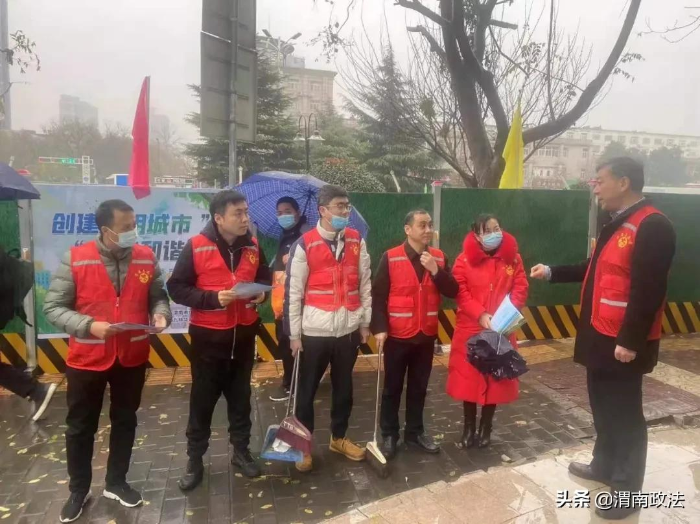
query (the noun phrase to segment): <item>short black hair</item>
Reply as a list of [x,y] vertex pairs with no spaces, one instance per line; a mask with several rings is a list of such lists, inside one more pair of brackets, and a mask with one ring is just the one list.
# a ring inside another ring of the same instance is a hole
[[500,228],[501,224],[500,219],[494,214],[487,213],[485,214],[480,214],[476,219],[472,225],[472,230],[475,234],[479,235],[484,230],[486,225],[489,221],[493,219],[497,221]]
[[616,157],[605,161],[598,165],[596,172],[602,169],[609,168],[614,177],[618,179],[625,178],[629,178],[631,191],[642,192],[645,184],[644,167],[642,163],[630,157]]
[[233,190],[222,190],[214,196],[210,204],[210,214],[213,221],[215,214],[224,215],[229,204],[230,205],[236,205],[246,201],[246,197],[240,192]]
[[125,202],[125,201],[117,199],[113,199],[105,201],[100,204],[95,212],[95,221],[99,229],[103,227],[111,227],[114,222],[114,211],[127,212],[134,212],[134,208]]
[[333,185],[324,185],[319,189],[317,197],[318,201],[318,205],[326,207],[330,204],[333,199],[338,198],[349,198],[349,195],[347,191],[341,187]]
[[412,225],[414,221],[416,215],[429,215],[429,212],[424,209],[416,209],[411,211],[405,216],[404,225]]
[[298,203],[293,197],[285,196],[280,198],[277,202],[276,207],[279,207],[279,205],[284,203],[288,204],[292,206],[294,210],[298,212],[300,208]]

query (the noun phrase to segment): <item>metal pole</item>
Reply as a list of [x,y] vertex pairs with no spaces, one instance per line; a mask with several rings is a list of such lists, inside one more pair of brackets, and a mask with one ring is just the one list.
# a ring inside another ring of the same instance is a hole
[[[35,285],[25,298],[23,303],[27,317],[27,320],[31,326],[25,326],[25,343],[27,351],[26,356],[26,360],[28,369],[33,370],[37,365],[36,329],[35,298]],[[32,205],[30,200],[20,201],[18,212],[19,216],[20,234],[20,244],[23,256],[34,264],[33,228]]]
[[590,259],[594,248],[598,234],[598,213],[599,209],[597,197],[593,193],[592,187],[590,191],[589,206],[588,228],[587,255]]
[[436,249],[440,247],[440,231],[441,223],[442,201],[442,185],[433,185],[433,213],[434,235],[433,245]]
[[236,114],[235,110],[236,104],[236,87],[237,65],[237,41],[238,19],[238,1],[233,1],[232,6],[231,21],[231,40],[230,44],[231,56],[231,70],[229,86],[230,93],[229,114],[229,170],[228,185],[232,187],[236,184],[237,160],[236,121]]
[[[11,85],[9,64],[4,53],[0,53],[0,95],[4,94],[3,98],[4,102],[4,118],[0,119],[0,129],[5,129],[10,130],[12,127],[11,95],[10,90]],[[7,0],[0,0],[0,48],[5,49],[9,49],[9,38],[8,5]]]

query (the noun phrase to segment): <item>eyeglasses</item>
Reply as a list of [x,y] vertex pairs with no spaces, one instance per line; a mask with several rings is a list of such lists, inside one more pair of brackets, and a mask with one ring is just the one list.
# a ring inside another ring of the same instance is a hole
[[350,204],[337,204],[330,206],[326,206],[330,209],[336,209],[341,212],[351,212],[353,208],[354,207]]

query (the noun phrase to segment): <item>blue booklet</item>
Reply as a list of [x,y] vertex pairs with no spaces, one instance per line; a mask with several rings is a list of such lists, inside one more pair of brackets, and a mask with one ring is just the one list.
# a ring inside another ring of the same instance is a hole
[[512,303],[508,294],[504,299],[495,313],[491,320],[492,329],[498,333],[504,335],[509,335],[520,327],[525,324],[526,320],[519,311]]

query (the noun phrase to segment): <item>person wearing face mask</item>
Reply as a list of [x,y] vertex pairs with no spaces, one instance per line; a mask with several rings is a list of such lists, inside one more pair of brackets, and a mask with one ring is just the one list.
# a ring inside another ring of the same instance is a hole
[[110,388],[110,414],[111,428],[104,496],[130,508],[143,504],[142,496],[126,482],[137,423],[136,412],[139,408],[150,349],[149,334],[143,331],[118,332],[111,326],[116,323],[152,324],[158,333],[166,328],[171,320],[171,311],[160,268],[152,250],[137,243],[136,220],[133,208],[121,200],[109,200],[100,204],[95,213],[95,220],[100,232],[97,239],[72,248],[65,256],[52,281],[44,302],[44,312],[49,322],[70,335],[66,366],[67,391],[66,446],[70,496],[61,511],[60,522],[71,522],[79,518],[88,499],[92,476],[92,460],[94,441],[107,384]]
[[183,250],[167,283],[170,295],[174,302],[191,308],[190,320],[192,389],[190,395],[190,409],[186,433],[188,461],[185,473],[178,483],[180,490],[191,491],[202,482],[204,475],[203,457],[209,445],[213,412],[220,397],[225,396],[229,426],[229,439],[233,449],[231,464],[242,471],[249,478],[260,476],[260,467],[249,449],[251,434],[251,375],[255,358],[255,340],[259,325],[257,306],[265,300],[265,293],[255,297],[239,297],[234,289],[237,284],[254,282],[269,285],[271,280],[269,268],[256,238],[251,235],[248,205],[245,196],[235,190],[225,190],[216,194],[210,204],[211,220],[199,234],[190,239]]
[[289,390],[291,382],[294,360],[292,356],[289,337],[284,333],[283,322],[285,284],[286,278],[286,267],[291,247],[304,233],[308,232],[311,228],[307,223],[306,217],[300,214],[298,201],[291,197],[281,197],[276,204],[278,221],[282,230],[276,255],[272,263],[273,283],[273,289],[271,295],[272,309],[275,317],[276,335],[278,341],[277,350],[272,353],[276,360],[282,360],[284,372],[281,385],[270,395],[270,399],[275,402],[286,401],[289,397]]
[[[493,377],[483,374],[467,361],[467,341],[484,330],[491,329],[491,318],[507,294],[517,309],[525,307],[528,294],[528,282],[515,238],[502,230],[499,219],[493,215],[485,214],[478,217],[465,239],[462,252],[456,259],[452,274],[460,286],[457,298],[458,311],[449,362],[449,370],[446,388],[449,395],[456,400],[463,402],[464,416],[464,431],[461,442],[465,449],[476,446],[483,448],[490,445],[493,419],[497,404],[511,403],[519,397],[518,379],[507,379],[496,381]],[[478,431],[476,427],[477,405],[483,406]],[[511,336],[513,347],[517,348],[515,337]]]
[[[320,218],[317,227],[306,233],[292,246],[287,267],[287,280],[283,315],[286,333],[290,336],[292,354],[300,359],[296,416],[309,431],[314,431],[314,399],[320,382],[328,366],[331,365],[332,401],[330,450],[354,461],[364,461],[366,451],[352,442],[346,435],[353,404],[353,387],[352,374],[360,343],[368,341],[372,308],[370,259],[365,242],[357,231],[347,227],[352,209],[346,190],[336,186],[326,185],[318,189],[318,202]],[[308,473],[313,467],[312,455],[306,455],[296,466],[297,470]]]

